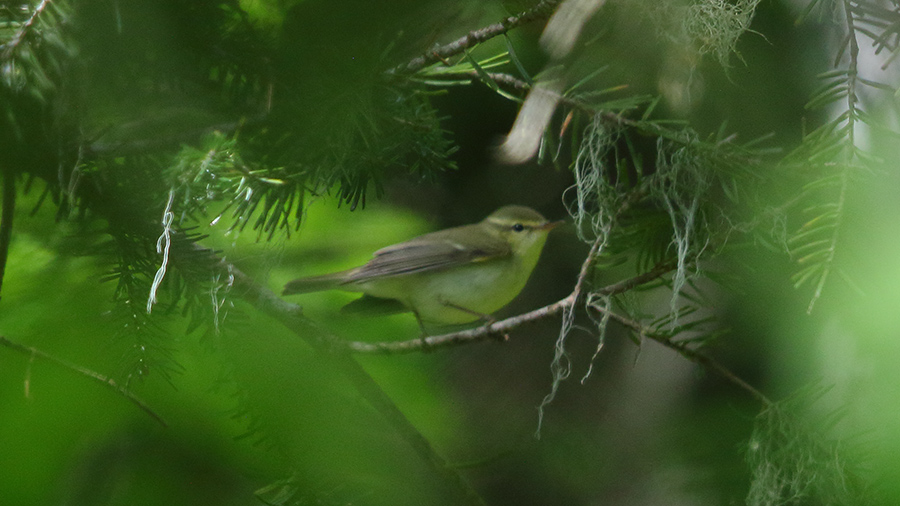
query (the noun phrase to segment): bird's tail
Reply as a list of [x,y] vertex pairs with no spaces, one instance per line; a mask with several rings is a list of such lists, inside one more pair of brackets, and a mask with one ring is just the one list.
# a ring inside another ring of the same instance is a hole
[[287,295],[300,294],[328,290],[339,288],[339,287],[344,280],[348,272],[344,271],[335,273],[298,279],[288,282],[285,286],[282,294]]

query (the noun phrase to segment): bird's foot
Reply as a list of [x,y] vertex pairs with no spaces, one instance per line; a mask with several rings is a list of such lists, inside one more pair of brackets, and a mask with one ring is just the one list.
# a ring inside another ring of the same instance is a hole
[[491,326],[499,321],[494,317],[490,315],[482,315],[483,325],[482,325],[487,331],[489,336],[500,342],[504,343],[509,341],[510,337],[508,333],[491,329]]

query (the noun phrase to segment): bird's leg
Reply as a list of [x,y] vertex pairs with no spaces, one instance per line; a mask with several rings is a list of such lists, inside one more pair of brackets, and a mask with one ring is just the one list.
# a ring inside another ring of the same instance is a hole
[[493,316],[472,310],[467,308],[447,301],[441,300],[440,302],[444,305],[451,308],[476,316],[480,319],[487,325],[494,323],[496,320]]
[[[445,301],[441,301],[444,305],[473,315],[478,317],[483,321],[483,325],[487,327],[498,321],[492,315],[481,313],[453,303]],[[510,339],[509,335],[505,333],[496,333],[498,339],[505,342]]]
[[430,351],[431,347],[426,340],[428,336],[429,336],[423,321],[418,313],[419,312],[412,308],[412,312],[416,319],[421,331],[420,338],[422,345],[422,351]]

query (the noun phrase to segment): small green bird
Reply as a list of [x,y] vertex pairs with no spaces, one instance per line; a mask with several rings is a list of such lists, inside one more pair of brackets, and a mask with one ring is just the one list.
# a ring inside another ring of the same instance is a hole
[[550,230],[563,222],[550,222],[535,210],[522,206],[507,206],[499,209],[478,223],[437,231],[376,251],[370,261],[362,266],[335,273],[299,279],[287,283],[282,294],[287,295],[334,289],[353,292],[361,292],[365,295],[344,307],[345,311],[373,314],[385,314],[413,311],[424,331],[424,322],[438,324],[461,324],[481,319],[489,322],[490,315],[512,301],[523,289],[538,260]]

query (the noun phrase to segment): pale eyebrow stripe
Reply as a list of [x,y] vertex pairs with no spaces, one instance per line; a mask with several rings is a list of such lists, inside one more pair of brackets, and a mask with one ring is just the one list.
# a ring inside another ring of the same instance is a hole
[[518,221],[514,221],[502,219],[492,218],[488,218],[488,221],[492,223],[493,224],[503,226],[510,226],[516,223],[518,223]]
[[515,224],[521,224],[526,227],[533,228],[536,226],[535,222],[531,220],[509,220],[493,218],[488,218],[487,221],[495,225],[506,227],[510,227]]

